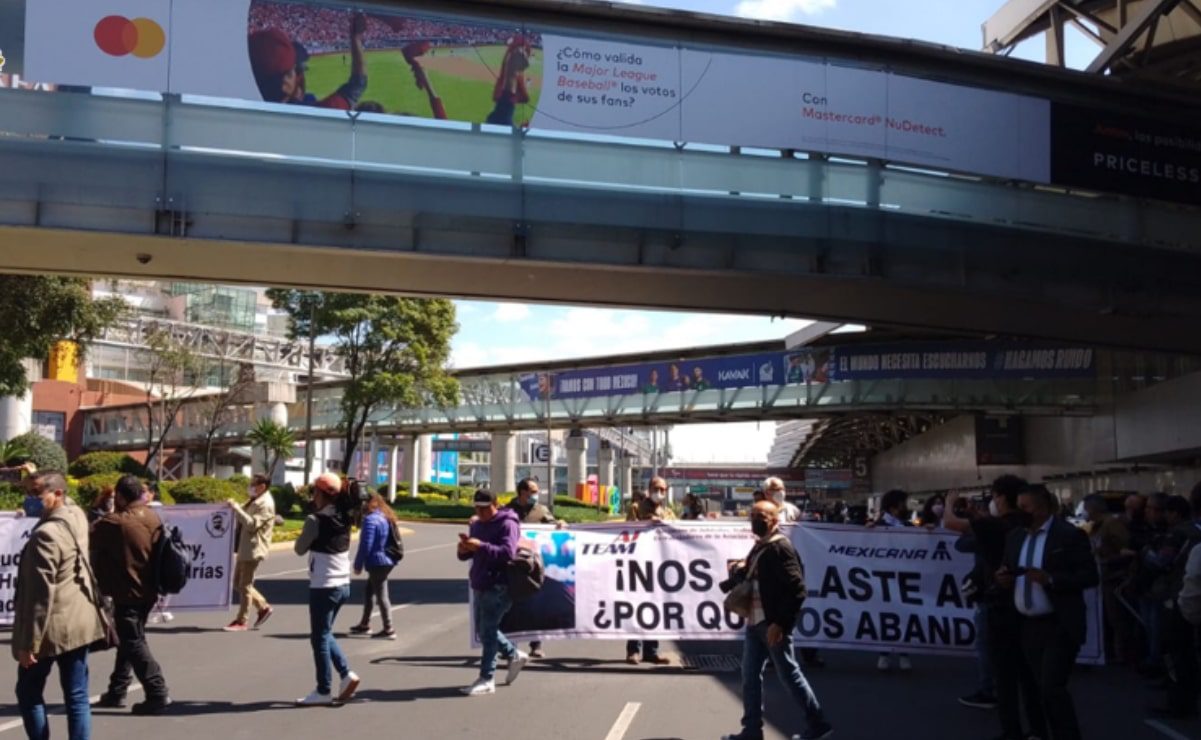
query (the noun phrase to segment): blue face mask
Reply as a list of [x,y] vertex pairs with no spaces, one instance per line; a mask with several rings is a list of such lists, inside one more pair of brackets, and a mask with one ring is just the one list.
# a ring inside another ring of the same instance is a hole
[[26,496],[23,502],[22,508],[27,517],[31,517],[40,518],[44,511],[44,504],[41,498],[37,496]]

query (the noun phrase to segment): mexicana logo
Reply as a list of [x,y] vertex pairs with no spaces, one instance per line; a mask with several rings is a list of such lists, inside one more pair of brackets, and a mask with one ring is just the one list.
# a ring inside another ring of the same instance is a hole
[[947,547],[947,543],[944,541],[937,544],[931,559],[936,561],[941,560],[949,561],[953,559],[949,552]]

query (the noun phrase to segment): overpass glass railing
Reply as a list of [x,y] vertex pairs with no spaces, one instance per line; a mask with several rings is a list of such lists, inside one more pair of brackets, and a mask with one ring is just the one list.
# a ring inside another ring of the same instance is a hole
[[[145,228],[145,210],[225,216],[212,226],[202,217],[177,228],[191,236],[302,242],[328,235],[295,234],[287,225],[297,220],[357,228],[338,235],[352,245],[373,246],[371,227],[412,226],[419,212],[457,219],[467,234],[475,221],[587,223],[600,226],[793,235],[786,219],[750,219],[727,224],[688,201],[754,202],[778,212],[818,205],[867,209],[951,221],[1174,249],[1201,250],[1197,210],[1163,204],[1069,193],[947,174],[779,152],[743,152],[705,147],[532,134],[492,127],[316,110],[283,109],[194,98],[135,99],[86,94],[0,89],[0,223],[118,231]],[[581,208],[565,214],[553,206],[555,191],[591,191],[646,196],[645,209]],[[256,222],[253,230],[231,235],[231,218]]]

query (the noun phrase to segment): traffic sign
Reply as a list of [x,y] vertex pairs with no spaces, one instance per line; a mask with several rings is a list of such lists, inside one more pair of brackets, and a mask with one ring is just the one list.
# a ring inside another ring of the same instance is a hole
[[534,447],[534,458],[536,462],[545,463],[550,461],[550,449],[549,445],[543,444],[539,444]]

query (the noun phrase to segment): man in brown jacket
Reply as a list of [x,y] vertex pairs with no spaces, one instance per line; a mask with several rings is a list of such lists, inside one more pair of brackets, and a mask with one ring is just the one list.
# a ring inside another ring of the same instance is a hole
[[[655,476],[649,482],[649,495],[639,501],[632,502],[627,514],[627,521],[644,521],[656,523],[675,520],[676,516],[666,501],[668,485],[664,478]],[[670,665],[670,659],[659,655],[659,640],[629,640],[627,644],[627,664],[638,665],[641,654],[641,661],[655,665]]]
[[70,738],[88,738],[92,719],[88,702],[88,646],[104,637],[104,629],[100,621],[97,600],[85,559],[88,537],[86,514],[67,499],[65,478],[61,473],[46,471],[26,480],[27,507],[40,518],[21,554],[17,576],[11,651],[19,664],[16,697],[28,738],[49,738],[43,691],[52,666],[58,665],[63,690]]
[[266,476],[259,474],[254,476],[248,489],[249,501],[244,507],[231,499],[227,502],[240,524],[234,578],[234,589],[239,595],[240,602],[237,617],[223,629],[234,633],[249,630],[248,617],[252,605],[256,611],[255,629],[261,627],[273,613],[273,609],[260,592],[253,585],[257,569],[269,554],[276,514],[274,501],[269,489],[270,481]]
[[132,675],[136,675],[146,693],[146,700],[131,707],[134,714],[158,714],[170,704],[167,686],[159,665],[151,653],[146,640],[145,627],[150,612],[158,598],[156,564],[153,556],[164,532],[159,516],[142,501],[142,483],[136,476],[128,475],[120,479],[115,488],[115,511],[95,523],[92,538],[92,562],[101,591],[113,599],[115,626],[120,639],[116,660],[107,690],[96,705],[113,708],[123,706]]

